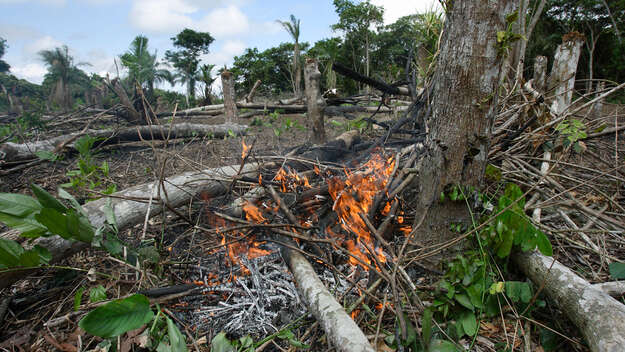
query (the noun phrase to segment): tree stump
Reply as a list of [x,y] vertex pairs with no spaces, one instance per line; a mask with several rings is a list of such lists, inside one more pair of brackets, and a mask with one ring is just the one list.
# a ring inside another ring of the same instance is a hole
[[558,46],[555,53],[553,66],[550,79],[550,88],[555,88],[555,98],[551,106],[551,111],[558,115],[562,113],[571,103],[575,80],[575,76],[583,42],[584,42],[584,36],[577,32],[572,32],[567,34],[563,38],[563,43]]
[[237,110],[235,97],[234,82],[233,76],[230,71],[224,70],[221,74],[222,87],[224,102],[225,124],[233,124],[238,112]]
[[322,99],[319,103],[320,98],[321,100],[320,87],[321,74],[318,68],[317,60],[308,58],[306,61],[305,72],[305,91],[307,103],[307,116],[309,121],[312,122],[311,142],[315,144],[325,143],[326,137],[324,126],[324,104]]

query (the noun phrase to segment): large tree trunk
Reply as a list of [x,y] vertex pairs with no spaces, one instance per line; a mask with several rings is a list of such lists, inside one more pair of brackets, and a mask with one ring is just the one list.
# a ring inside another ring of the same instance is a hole
[[451,185],[480,187],[487,160],[492,124],[497,104],[497,89],[501,74],[502,58],[498,54],[497,32],[505,29],[505,14],[512,12],[515,2],[511,0],[495,1],[456,1],[449,10],[430,98],[431,115],[421,121],[427,135],[418,181],[419,191],[417,207],[427,211],[424,226],[418,229],[416,239],[423,244],[445,241],[454,235],[449,229],[449,222],[462,220],[468,222],[470,218],[465,205],[457,206],[448,202],[442,205],[438,201],[441,192]]

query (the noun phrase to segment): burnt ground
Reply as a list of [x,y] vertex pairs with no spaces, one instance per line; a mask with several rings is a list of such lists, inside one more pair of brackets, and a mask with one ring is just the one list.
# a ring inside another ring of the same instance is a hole
[[[140,254],[142,264],[138,267],[111,256],[107,252],[91,249],[68,258],[56,267],[31,274],[3,292],[3,297],[13,296],[8,312],[0,327],[0,347],[10,350],[71,351],[93,349],[99,341],[79,329],[76,322],[94,305],[87,304],[89,289],[103,285],[109,298],[122,297],[130,293],[175,285],[212,281],[213,286],[173,299],[163,299],[161,307],[177,321],[183,332],[194,344],[191,349],[208,351],[212,337],[223,329],[235,338],[250,333],[256,341],[288,325],[297,339],[311,344],[313,350],[327,350],[323,332],[305,312],[287,268],[268,239],[258,234],[259,249],[275,252],[263,259],[246,258],[243,263],[252,273],[243,273],[220,245],[221,237],[218,233],[201,231],[197,228],[213,228],[217,225],[210,213],[233,200],[240,190],[234,189],[233,193],[218,199],[202,199],[179,209],[179,213],[167,212],[120,233],[119,238]],[[184,140],[151,143],[141,142],[101,148],[95,155],[96,165],[106,161],[111,171],[96,191],[101,191],[109,185],[115,185],[118,190],[188,171],[241,163],[241,136],[222,139],[191,138]],[[267,116],[260,118],[243,139],[252,147],[255,156],[283,155],[308,140],[307,121],[302,114],[280,116],[273,120]],[[68,182],[67,172],[76,168],[77,155],[68,155],[61,160],[43,163],[18,172],[0,177],[0,192],[29,193],[29,184],[37,183],[55,195],[57,186]],[[322,265],[316,264],[320,276],[346,307],[354,303],[375,277],[369,278],[369,272],[348,266],[346,258],[338,258],[336,268],[344,277]],[[590,154],[569,154],[564,160],[574,165],[592,169],[611,169],[617,180],[623,174],[618,166],[619,154],[625,152],[625,144],[620,140],[615,144],[614,134],[586,142]],[[597,258],[557,236],[551,238],[560,260],[591,282],[602,282],[609,278],[607,266],[602,258]],[[519,322],[507,315],[503,320],[481,321],[479,338],[473,347],[484,351],[495,350],[507,342],[516,350],[522,349]],[[534,313],[535,320],[545,323],[568,340],[556,337],[558,349],[585,351],[581,337],[557,308],[548,304]],[[622,185],[608,179],[592,188],[576,187],[586,205],[603,204],[606,200],[596,192],[598,187],[618,204],[623,205]],[[413,269],[408,273],[417,285],[425,291],[432,290],[439,277],[435,268],[426,266]],[[367,335],[375,335],[377,322],[376,313],[359,310],[354,316]],[[68,126],[62,125],[29,138],[43,138],[79,130],[85,125],[84,121]],[[603,234],[604,243],[613,243],[607,255],[624,259],[625,248],[622,241]],[[276,339],[261,347],[266,350],[295,350],[286,340]],[[85,189],[68,189],[82,202],[101,196]],[[329,139],[345,131],[344,119],[337,119],[342,125],[326,123]],[[388,313],[380,325],[382,333],[393,335],[394,318]],[[212,117],[207,119],[183,119],[197,123],[221,124],[222,118]],[[73,313],[75,295],[82,290],[82,306],[78,313]],[[545,336],[536,333],[531,336],[535,347],[545,342]],[[548,226],[561,229],[568,225],[555,217]],[[620,107],[608,107],[610,116],[614,115],[620,125]],[[114,127],[117,121],[101,121],[100,127]],[[575,174],[583,174],[585,169],[568,167]],[[382,297],[367,302],[372,310]],[[139,343],[134,336],[125,336],[124,341]],[[252,124],[252,119],[239,119],[238,124]],[[379,338],[378,349],[389,350]],[[522,177],[511,174],[509,179],[522,181]],[[541,153],[535,151],[529,155],[540,159]],[[381,131],[367,131],[371,138]],[[606,126],[614,126],[614,122],[606,118]],[[540,160],[531,160],[532,165],[539,166]],[[91,269],[95,270],[95,275],[86,273]],[[364,283],[355,289],[353,283]],[[415,312],[409,312],[417,322]]]

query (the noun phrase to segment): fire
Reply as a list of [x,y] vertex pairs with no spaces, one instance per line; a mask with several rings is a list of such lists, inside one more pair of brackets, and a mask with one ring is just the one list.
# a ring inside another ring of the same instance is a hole
[[242,159],[245,159],[249,154],[251,147],[245,143],[244,139],[243,138],[241,143],[242,145],[242,150],[241,155]]
[[[368,228],[361,216],[367,216],[377,194],[383,191],[394,168],[395,162],[394,157],[385,158],[380,155],[376,155],[363,166],[363,170],[356,173],[344,170],[347,177],[344,181],[338,177],[331,178],[328,183],[330,195],[334,201],[332,209],[336,212],[340,224],[343,229],[356,235],[356,241],[345,241],[345,245],[354,257],[350,258],[350,263],[362,265],[356,258],[361,259],[363,263],[372,264],[364,252],[362,244],[366,244],[370,248],[374,248],[374,243]],[[386,258],[379,247],[375,254],[380,262],[386,262]],[[391,204],[387,203],[385,207],[390,211]]]
[[285,170],[284,168],[280,168],[275,176],[274,181],[280,181],[281,185],[280,189],[282,193],[286,193],[288,191],[296,191],[298,186],[308,189],[312,188],[307,177],[301,175],[295,171],[291,169]]
[[258,223],[262,223],[266,221],[265,217],[263,215],[262,211],[256,206],[249,202],[245,202],[243,206],[243,211],[245,212],[246,220]]

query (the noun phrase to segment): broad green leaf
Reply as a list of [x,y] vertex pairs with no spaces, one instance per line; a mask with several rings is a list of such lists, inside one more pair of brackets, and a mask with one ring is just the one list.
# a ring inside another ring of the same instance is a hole
[[9,268],[18,266],[20,262],[20,257],[24,250],[18,242],[8,239],[0,238],[0,267],[7,267]]
[[51,208],[63,213],[67,210],[67,207],[64,205],[49,193],[45,190],[39,186],[35,184],[31,184],[31,189],[37,198],[42,207],[47,208]]
[[78,311],[78,310],[80,307],[82,299],[82,296],[84,292],[84,287],[80,287],[76,292],[74,298],[74,303],[73,305],[74,311]]
[[520,301],[521,291],[521,284],[523,283],[516,281],[506,281],[505,284],[505,292],[512,302],[516,302],[515,303]]
[[472,312],[465,312],[465,313],[461,315],[459,319],[461,323],[465,333],[470,336],[474,336],[477,332],[478,328],[477,321],[474,313]]
[[101,285],[98,285],[98,286],[91,288],[89,292],[89,300],[92,304],[93,303],[105,300],[107,297],[106,293],[106,289]]
[[526,303],[526,304],[530,302],[532,297],[532,291],[530,286],[528,282],[523,282],[521,283],[520,284],[520,299],[522,303]]
[[552,256],[553,254],[553,250],[550,242],[547,236],[541,231],[537,230],[536,237],[536,243],[539,251],[544,255],[548,256]]
[[41,151],[36,151],[35,154],[39,159],[50,161],[55,161],[58,159],[58,155],[52,152],[44,150],[39,150]]
[[623,263],[618,262],[614,262],[610,264],[609,265],[609,269],[610,275],[613,279],[618,280],[625,279],[625,264]]
[[48,262],[52,259],[52,255],[47,248],[37,245],[36,245],[30,250],[37,252],[41,264],[48,264]]
[[168,330],[168,333],[171,349],[172,352],[186,352],[187,348],[184,337],[180,331],[170,318],[166,318]]
[[211,342],[211,352],[236,352],[236,348],[235,348],[230,340],[229,340],[224,332],[220,332],[215,336]]
[[48,230],[34,218],[34,214],[30,214],[26,217],[18,217],[4,213],[0,213],[0,222],[4,224],[13,229],[21,232],[21,236],[28,238],[35,238],[44,235]]
[[87,332],[93,335],[106,338],[118,336],[128,331],[136,329],[151,321],[154,315],[150,307],[149,299],[141,294],[136,294],[124,299],[113,301],[97,308],[89,313],[79,322],[79,326]]
[[4,213],[10,215],[18,217],[25,217],[30,214],[40,210],[42,207],[40,203],[32,197],[21,194],[4,193],[0,193],[0,213]]
[[24,251],[20,256],[20,260],[19,265],[25,267],[34,267],[39,266],[40,262],[40,257],[38,252],[34,250],[27,250],[29,251]]
[[296,339],[288,339],[289,344],[294,347],[301,349],[309,349],[310,347],[310,346],[304,343],[303,343]]
[[466,308],[470,310],[474,310],[474,306],[471,302],[467,295],[463,294],[458,294],[454,297],[456,301]]
[[72,235],[70,233],[68,229],[67,221],[65,215],[52,208],[43,208],[39,213],[35,215],[35,219],[40,223],[46,227],[51,233],[58,235],[65,239],[72,239]]

